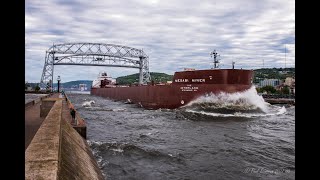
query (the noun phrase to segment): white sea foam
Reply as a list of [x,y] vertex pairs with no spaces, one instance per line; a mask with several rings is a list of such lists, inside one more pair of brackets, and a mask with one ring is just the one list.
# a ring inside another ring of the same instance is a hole
[[87,140],[87,144],[88,142],[89,146],[94,145],[94,144],[99,146],[103,144],[104,144],[104,142],[91,140]]
[[208,116],[219,117],[244,117],[248,118],[269,116],[285,114],[287,110],[285,107],[274,106],[264,101],[263,97],[257,94],[256,88],[253,85],[251,88],[243,92],[235,93],[228,93],[212,94],[205,96],[203,96],[195,100],[184,106],[185,112],[193,113],[196,114],[200,114]]
[[119,147],[120,148],[115,148],[109,149],[115,152],[120,152],[120,153],[124,151],[124,150]]
[[91,107],[93,103],[94,105],[95,103],[95,101],[91,100],[92,101],[87,101],[83,102],[82,106],[85,107]]
[[273,113],[245,113],[237,112],[232,114],[216,113],[211,112],[199,111],[194,110],[186,109],[186,112],[205,115],[207,116],[218,117],[243,117],[247,118],[262,117],[278,115],[284,114],[286,111],[285,107],[280,108],[277,112]]
[[193,106],[191,105],[200,104],[209,104],[215,106],[213,107],[226,108],[239,108],[243,110],[251,110],[258,109],[266,113],[268,113],[270,104],[264,101],[263,97],[257,94],[256,88],[253,85],[251,88],[247,90],[242,92],[232,93],[224,93],[224,92],[217,94],[210,94],[206,96],[203,96],[191,102],[185,106],[183,107]]
[[118,112],[122,112],[127,110],[124,108],[118,108],[116,109],[112,109],[112,111]]
[[281,107],[277,113],[279,116],[279,114],[283,114],[286,113],[286,109],[283,105],[283,107]]

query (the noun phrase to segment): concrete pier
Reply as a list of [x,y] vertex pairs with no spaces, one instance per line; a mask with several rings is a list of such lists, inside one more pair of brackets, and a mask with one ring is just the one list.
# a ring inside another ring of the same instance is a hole
[[43,100],[49,97],[58,97],[58,95],[54,94],[55,95],[49,94],[45,96],[37,99],[36,99],[25,104],[25,150],[26,150],[32,139],[38,130],[40,126],[45,118],[45,116],[41,116],[40,113],[40,107],[42,100]]
[[[34,127],[35,134],[28,146],[26,144],[25,159],[25,179],[100,179],[104,179],[102,174],[85,139],[76,131],[72,124],[69,107],[67,98],[61,98],[56,94],[49,98],[43,99],[41,103],[36,104],[26,110],[26,118],[27,124],[33,124],[29,122],[37,122],[34,124],[41,125],[36,132]],[[80,125],[85,126],[84,122],[79,115],[80,123],[74,124],[74,126]],[[35,113],[32,117],[31,112]]]

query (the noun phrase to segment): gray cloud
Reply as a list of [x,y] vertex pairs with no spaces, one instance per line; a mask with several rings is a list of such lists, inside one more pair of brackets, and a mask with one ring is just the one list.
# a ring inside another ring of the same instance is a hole
[[[281,1],[260,1],[252,0],[236,1],[226,0],[222,1],[168,0],[144,0],[126,1],[122,0],[108,1],[101,0],[97,1],[53,1],[27,0],[25,17],[26,29],[25,33],[26,39],[26,80],[35,82],[40,80],[44,63],[45,52],[53,43],[57,44],[69,42],[94,42],[124,45],[144,50],[150,57],[150,72],[164,72],[170,74],[181,70],[185,67],[203,69],[212,67],[212,59],[209,54],[214,48],[221,54],[222,68],[230,68],[232,60],[236,62],[236,67],[250,69],[261,68],[263,60],[266,67],[291,67],[295,67],[295,1]],[[99,71],[106,70],[116,77],[138,72],[134,69],[99,67],[69,66],[55,66],[55,75],[60,75],[64,81],[83,79],[94,79]]]

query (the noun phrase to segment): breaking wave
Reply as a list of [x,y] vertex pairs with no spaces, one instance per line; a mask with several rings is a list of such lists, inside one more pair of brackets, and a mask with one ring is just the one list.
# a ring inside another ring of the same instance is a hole
[[201,111],[197,111],[188,109],[185,110],[186,113],[199,114],[204,116],[213,117],[241,117],[246,118],[263,117],[276,115],[280,115],[285,113],[286,112],[286,108],[283,106],[284,107],[280,107],[277,112],[273,111],[272,113],[246,113],[236,112],[231,114],[223,113],[217,113]]
[[256,88],[253,85],[251,88],[243,92],[231,93],[224,93],[224,92],[217,94],[212,94],[205,96],[203,96],[191,102],[185,106],[181,108],[182,110],[182,114],[186,115],[187,114],[190,118],[190,113],[193,117],[196,113],[201,116],[216,117],[245,117],[249,118],[254,117],[268,116],[275,115],[284,114],[286,111],[285,107],[274,106],[264,101],[263,97],[257,94]]

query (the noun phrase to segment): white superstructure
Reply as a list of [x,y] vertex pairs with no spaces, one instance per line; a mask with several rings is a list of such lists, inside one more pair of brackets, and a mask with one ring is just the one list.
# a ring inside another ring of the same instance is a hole
[[116,84],[116,79],[111,78],[113,77],[108,76],[106,72],[100,72],[97,78],[97,79],[94,80],[92,84],[92,87],[99,88],[100,88],[101,82],[101,81],[106,79],[107,80],[111,81],[110,85],[111,84]]
[[87,84],[79,84],[79,90],[82,91],[86,91],[87,89]]

